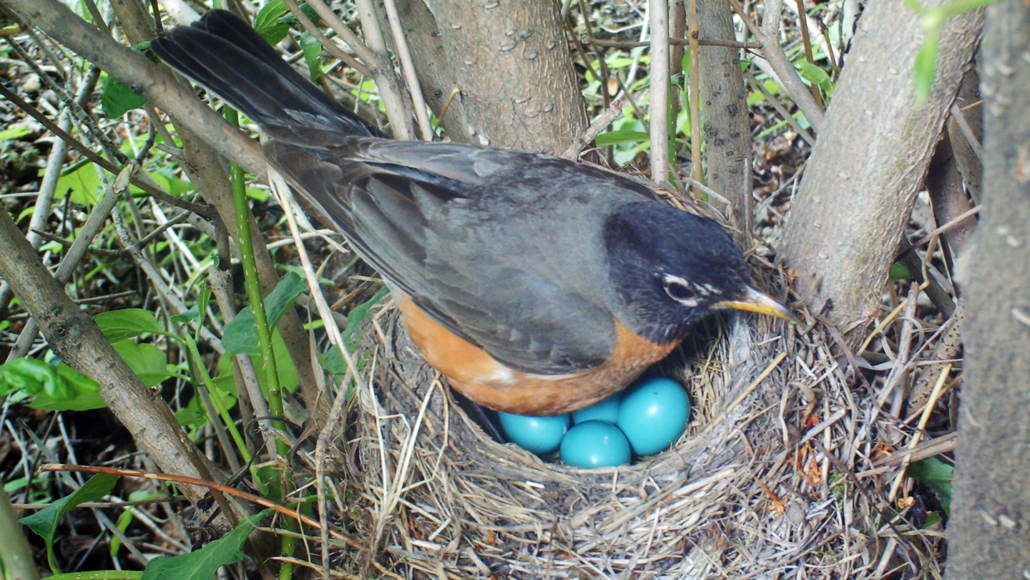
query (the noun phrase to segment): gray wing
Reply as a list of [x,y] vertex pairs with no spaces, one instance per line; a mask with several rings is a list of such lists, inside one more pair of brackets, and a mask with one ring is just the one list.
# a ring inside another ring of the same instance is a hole
[[[308,209],[339,228],[365,260],[414,300],[417,305],[450,330],[514,369],[539,374],[566,374],[603,364],[616,346],[613,315],[582,280],[574,261],[585,257],[571,254],[558,259],[546,253],[568,251],[559,240],[546,239],[557,220],[527,214],[527,207],[538,213],[570,209],[560,204],[577,203],[569,188],[597,179],[611,188],[611,175],[598,176],[595,169],[544,156],[458,145],[399,142],[331,135],[306,135],[294,128],[280,131],[273,127],[265,131],[274,138],[265,144],[267,157],[308,197]],[[637,202],[648,190],[629,180],[622,197]],[[584,213],[596,206],[581,198]]]

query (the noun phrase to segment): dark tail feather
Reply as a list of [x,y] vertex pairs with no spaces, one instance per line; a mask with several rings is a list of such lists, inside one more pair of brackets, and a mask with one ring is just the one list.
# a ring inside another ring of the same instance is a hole
[[213,10],[189,27],[179,27],[153,41],[151,47],[155,54],[179,72],[191,78],[261,125],[299,126],[336,130],[353,135],[382,136],[378,131],[336,102],[287,64],[257,32],[238,17],[224,10]]

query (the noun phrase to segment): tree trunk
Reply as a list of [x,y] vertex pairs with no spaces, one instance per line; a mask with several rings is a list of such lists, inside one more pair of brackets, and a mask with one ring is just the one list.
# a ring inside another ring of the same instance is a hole
[[455,85],[460,88],[469,131],[473,143],[556,154],[566,149],[586,126],[587,120],[556,3],[543,0],[501,0],[485,3],[472,3],[455,0],[434,0],[428,3],[436,19]]
[[917,105],[912,72],[922,38],[919,17],[900,1],[871,2],[863,16],[824,123],[792,208],[782,255],[797,277],[797,289],[815,312],[823,312],[854,341],[878,312],[881,289],[886,281],[904,227],[944,123],[978,39],[983,13],[972,11],[949,20],[941,27],[936,78],[927,101]]
[[948,580],[1026,578],[1030,571],[1030,487],[1025,479],[1030,470],[1030,399],[1027,387],[1030,375],[1030,168],[1030,55],[1030,7],[1017,0],[1005,0],[991,4],[987,12],[981,79],[984,98],[984,170],[982,222],[958,268],[970,314],[964,333],[966,363],[959,426],[953,517],[949,526],[949,558],[947,574]]
[[[745,88],[740,69],[740,49],[716,46],[703,46],[699,51],[701,94],[704,105],[704,129],[707,152],[705,160],[707,185],[728,199],[731,205],[731,221],[747,236],[751,227],[750,180],[746,170],[745,160],[750,156],[752,148]],[[727,2],[699,1],[698,6],[699,31],[702,38],[730,41],[735,40],[731,9]]]

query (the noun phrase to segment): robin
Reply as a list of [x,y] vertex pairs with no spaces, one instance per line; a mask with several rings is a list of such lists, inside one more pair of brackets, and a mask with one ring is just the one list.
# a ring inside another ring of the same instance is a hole
[[227,11],[213,10],[191,26],[178,28],[153,41],[151,50],[172,67],[212,91],[261,126],[266,160],[299,191],[306,209],[344,234],[356,252],[382,274],[398,304],[406,329],[426,359],[463,395],[490,409],[525,415],[552,415],[583,408],[616,393],[676,347],[699,320],[719,309],[738,309],[793,319],[787,308],[752,286],[739,249],[715,221],[670,207],[645,186],[613,172],[545,155],[459,144],[390,141],[294,70],[246,23]]

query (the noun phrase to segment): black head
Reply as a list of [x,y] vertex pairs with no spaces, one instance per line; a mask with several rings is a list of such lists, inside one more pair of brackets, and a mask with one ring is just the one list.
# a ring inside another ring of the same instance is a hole
[[693,324],[716,309],[733,308],[792,318],[785,308],[753,288],[741,253],[728,233],[713,220],[678,210],[665,204],[641,202],[622,205],[605,223],[604,234],[612,281],[626,310],[634,317],[631,329],[652,341],[664,343],[682,338]]

